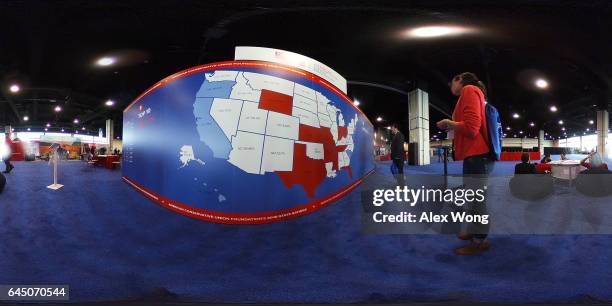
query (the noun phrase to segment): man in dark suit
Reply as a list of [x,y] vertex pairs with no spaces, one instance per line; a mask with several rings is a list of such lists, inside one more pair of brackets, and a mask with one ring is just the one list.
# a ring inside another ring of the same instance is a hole
[[534,174],[536,173],[536,169],[534,164],[529,163],[529,154],[524,152],[521,156],[521,163],[515,165],[515,174]]
[[398,170],[397,178],[399,184],[403,184],[403,180],[404,176],[403,172],[405,156],[404,143],[405,142],[404,135],[399,131],[398,127],[395,123],[391,129],[393,136],[391,143],[391,158]]

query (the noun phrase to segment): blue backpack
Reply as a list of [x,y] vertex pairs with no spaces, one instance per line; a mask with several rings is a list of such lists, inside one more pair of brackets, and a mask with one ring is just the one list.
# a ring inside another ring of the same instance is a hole
[[497,110],[494,106],[489,103],[485,103],[485,109],[486,123],[489,136],[490,150],[491,157],[499,162],[501,154],[503,133],[500,116]]

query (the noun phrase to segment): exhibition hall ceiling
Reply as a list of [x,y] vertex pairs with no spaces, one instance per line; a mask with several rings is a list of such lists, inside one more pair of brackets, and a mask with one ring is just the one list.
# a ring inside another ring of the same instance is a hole
[[[42,128],[49,122],[53,128],[85,128],[91,133],[102,127],[105,117],[114,118],[119,131],[123,108],[148,87],[168,75],[199,64],[232,59],[235,45],[247,45],[276,48],[296,52],[321,61],[341,73],[349,82],[349,96],[358,100],[365,113],[380,127],[399,122],[407,132],[407,98],[399,93],[375,87],[353,84],[357,82],[374,83],[405,91],[418,87],[425,88],[430,94],[432,131],[434,122],[445,117],[437,108],[449,114],[456,100],[449,92],[448,83],[455,74],[466,71],[475,72],[489,87],[489,101],[499,108],[509,135],[534,136],[539,128],[556,137],[591,131],[596,109],[610,109],[612,98],[612,42],[608,33],[612,26],[612,3],[607,1],[508,1],[501,3],[486,1],[161,1],[9,1],[0,1],[0,85],[0,121],[23,127]],[[112,57],[117,61],[105,67],[96,64],[101,57]],[[21,88],[16,94],[9,89],[14,83]],[[115,102],[111,107],[105,104],[109,99]]]

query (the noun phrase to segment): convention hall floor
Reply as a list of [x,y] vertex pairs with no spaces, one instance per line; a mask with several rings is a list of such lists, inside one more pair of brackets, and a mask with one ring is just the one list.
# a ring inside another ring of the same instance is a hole
[[[70,284],[71,301],[102,301],[136,299],[165,295],[184,301],[225,302],[367,302],[450,301],[545,302],[612,301],[612,240],[610,236],[537,236],[521,235],[492,237],[493,245],[489,252],[471,257],[459,257],[452,254],[452,249],[463,244],[451,235],[363,235],[361,229],[359,189],[337,202],[312,214],[285,222],[254,226],[213,224],[184,217],[152,203],[121,180],[120,172],[91,167],[81,162],[66,162],[61,165],[60,182],[66,186],[57,192],[45,188],[50,182],[52,168],[45,162],[16,162],[14,172],[7,176],[8,185],[0,200],[0,284]],[[442,164],[407,168],[409,173],[441,173]],[[389,163],[380,163],[372,179],[389,179]],[[514,162],[499,162],[495,172],[511,174]],[[450,163],[450,173],[461,173],[461,163]]]

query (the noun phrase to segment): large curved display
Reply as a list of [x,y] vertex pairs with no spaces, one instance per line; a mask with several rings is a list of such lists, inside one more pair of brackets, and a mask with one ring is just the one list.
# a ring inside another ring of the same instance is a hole
[[274,222],[310,213],[340,198],[355,187],[374,169],[373,150],[373,127],[366,117],[355,107],[347,96],[326,81],[306,71],[274,63],[251,61],[230,61],[199,66],[178,73],[161,81],[146,91],[124,110],[122,171],[125,181],[159,204],[183,215],[213,222],[243,224]]

